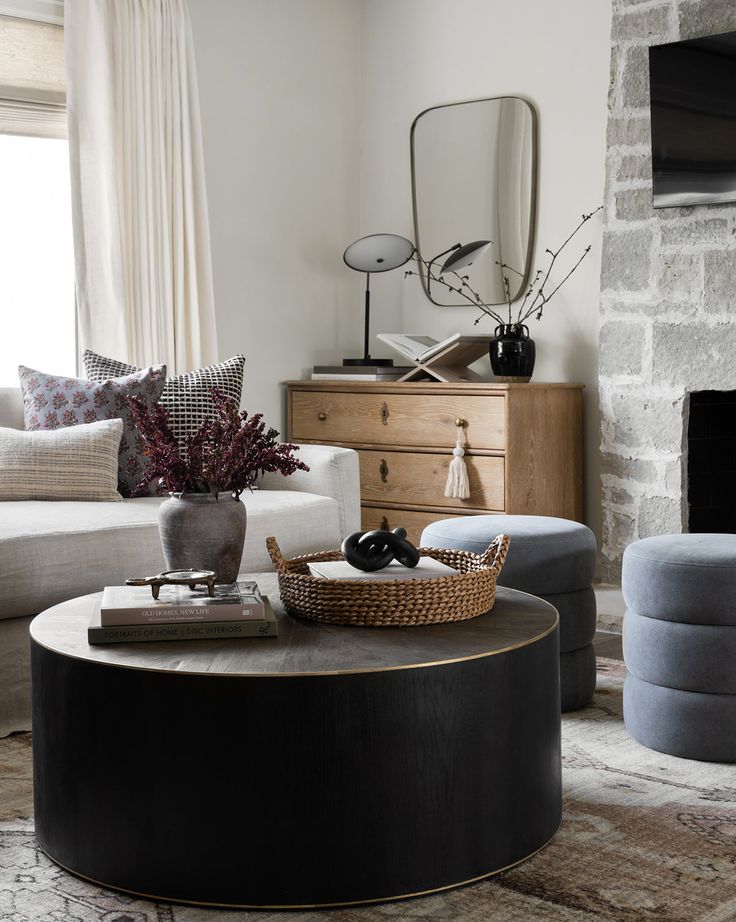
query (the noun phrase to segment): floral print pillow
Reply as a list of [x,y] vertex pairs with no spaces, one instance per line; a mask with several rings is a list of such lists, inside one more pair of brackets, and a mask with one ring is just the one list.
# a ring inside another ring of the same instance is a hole
[[[24,404],[25,430],[51,430],[106,419],[120,418],[123,422],[123,432],[119,448],[118,489],[123,496],[130,496],[140,480],[147,464],[143,449],[143,442],[136,428],[127,399],[133,396],[143,397],[149,407],[159,401],[166,379],[166,365],[156,365],[127,375],[98,382],[52,375],[24,366],[19,366],[19,375]],[[149,492],[156,492],[153,484]]]

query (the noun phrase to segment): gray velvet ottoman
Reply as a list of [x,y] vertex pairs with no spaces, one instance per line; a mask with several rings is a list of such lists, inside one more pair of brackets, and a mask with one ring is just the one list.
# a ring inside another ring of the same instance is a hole
[[722,762],[736,762],[736,535],[716,534],[687,534],[652,537],[635,542],[626,549],[623,562],[622,587],[627,609],[624,620],[624,657],[629,672],[624,685],[624,717],[626,728],[634,739],[651,749],[686,758]]
[[590,702],[596,685],[596,663],[592,642],[596,627],[596,601],[592,586],[596,560],[596,542],[592,531],[582,524],[553,517],[514,515],[471,515],[437,521],[423,531],[420,544],[425,547],[453,548],[482,553],[497,534],[506,532],[511,538],[509,553],[498,581],[500,585],[527,592],[544,599],[556,607],[560,617],[561,710],[567,711],[582,707]]

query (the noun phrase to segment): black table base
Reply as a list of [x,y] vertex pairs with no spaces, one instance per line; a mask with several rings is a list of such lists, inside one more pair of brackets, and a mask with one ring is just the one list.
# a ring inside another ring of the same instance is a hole
[[56,863],[104,886],[160,900],[248,908],[324,907],[405,898],[467,883],[503,870],[536,852],[554,835],[561,818],[560,736],[557,631],[506,652],[447,664],[349,674],[266,677],[171,673],[112,666],[69,657],[33,642],[35,814],[38,843]]

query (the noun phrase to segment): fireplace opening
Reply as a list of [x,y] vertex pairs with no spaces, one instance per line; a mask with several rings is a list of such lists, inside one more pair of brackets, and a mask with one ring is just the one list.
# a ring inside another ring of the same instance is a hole
[[688,436],[687,480],[688,484],[688,530],[692,533],[736,533],[736,391],[700,391],[690,393]]

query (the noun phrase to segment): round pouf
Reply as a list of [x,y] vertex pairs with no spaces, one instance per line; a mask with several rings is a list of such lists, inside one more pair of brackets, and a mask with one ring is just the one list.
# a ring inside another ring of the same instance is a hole
[[627,609],[624,620],[624,658],[629,672],[624,685],[624,722],[632,737],[648,748],[681,757],[707,761],[736,762],[736,624],[736,535],[716,534],[684,534],[647,538],[630,545],[624,553],[622,587]]
[[511,537],[510,550],[498,581],[499,585],[523,591],[545,599],[557,608],[560,618],[561,709],[567,711],[582,707],[590,703],[596,684],[596,663],[592,642],[596,626],[596,601],[592,586],[596,560],[596,542],[592,531],[580,523],[554,517],[515,515],[479,515],[440,520],[424,529],[420,543],[422,547],[451,548],[483,553],[496,535],[506,533]]

